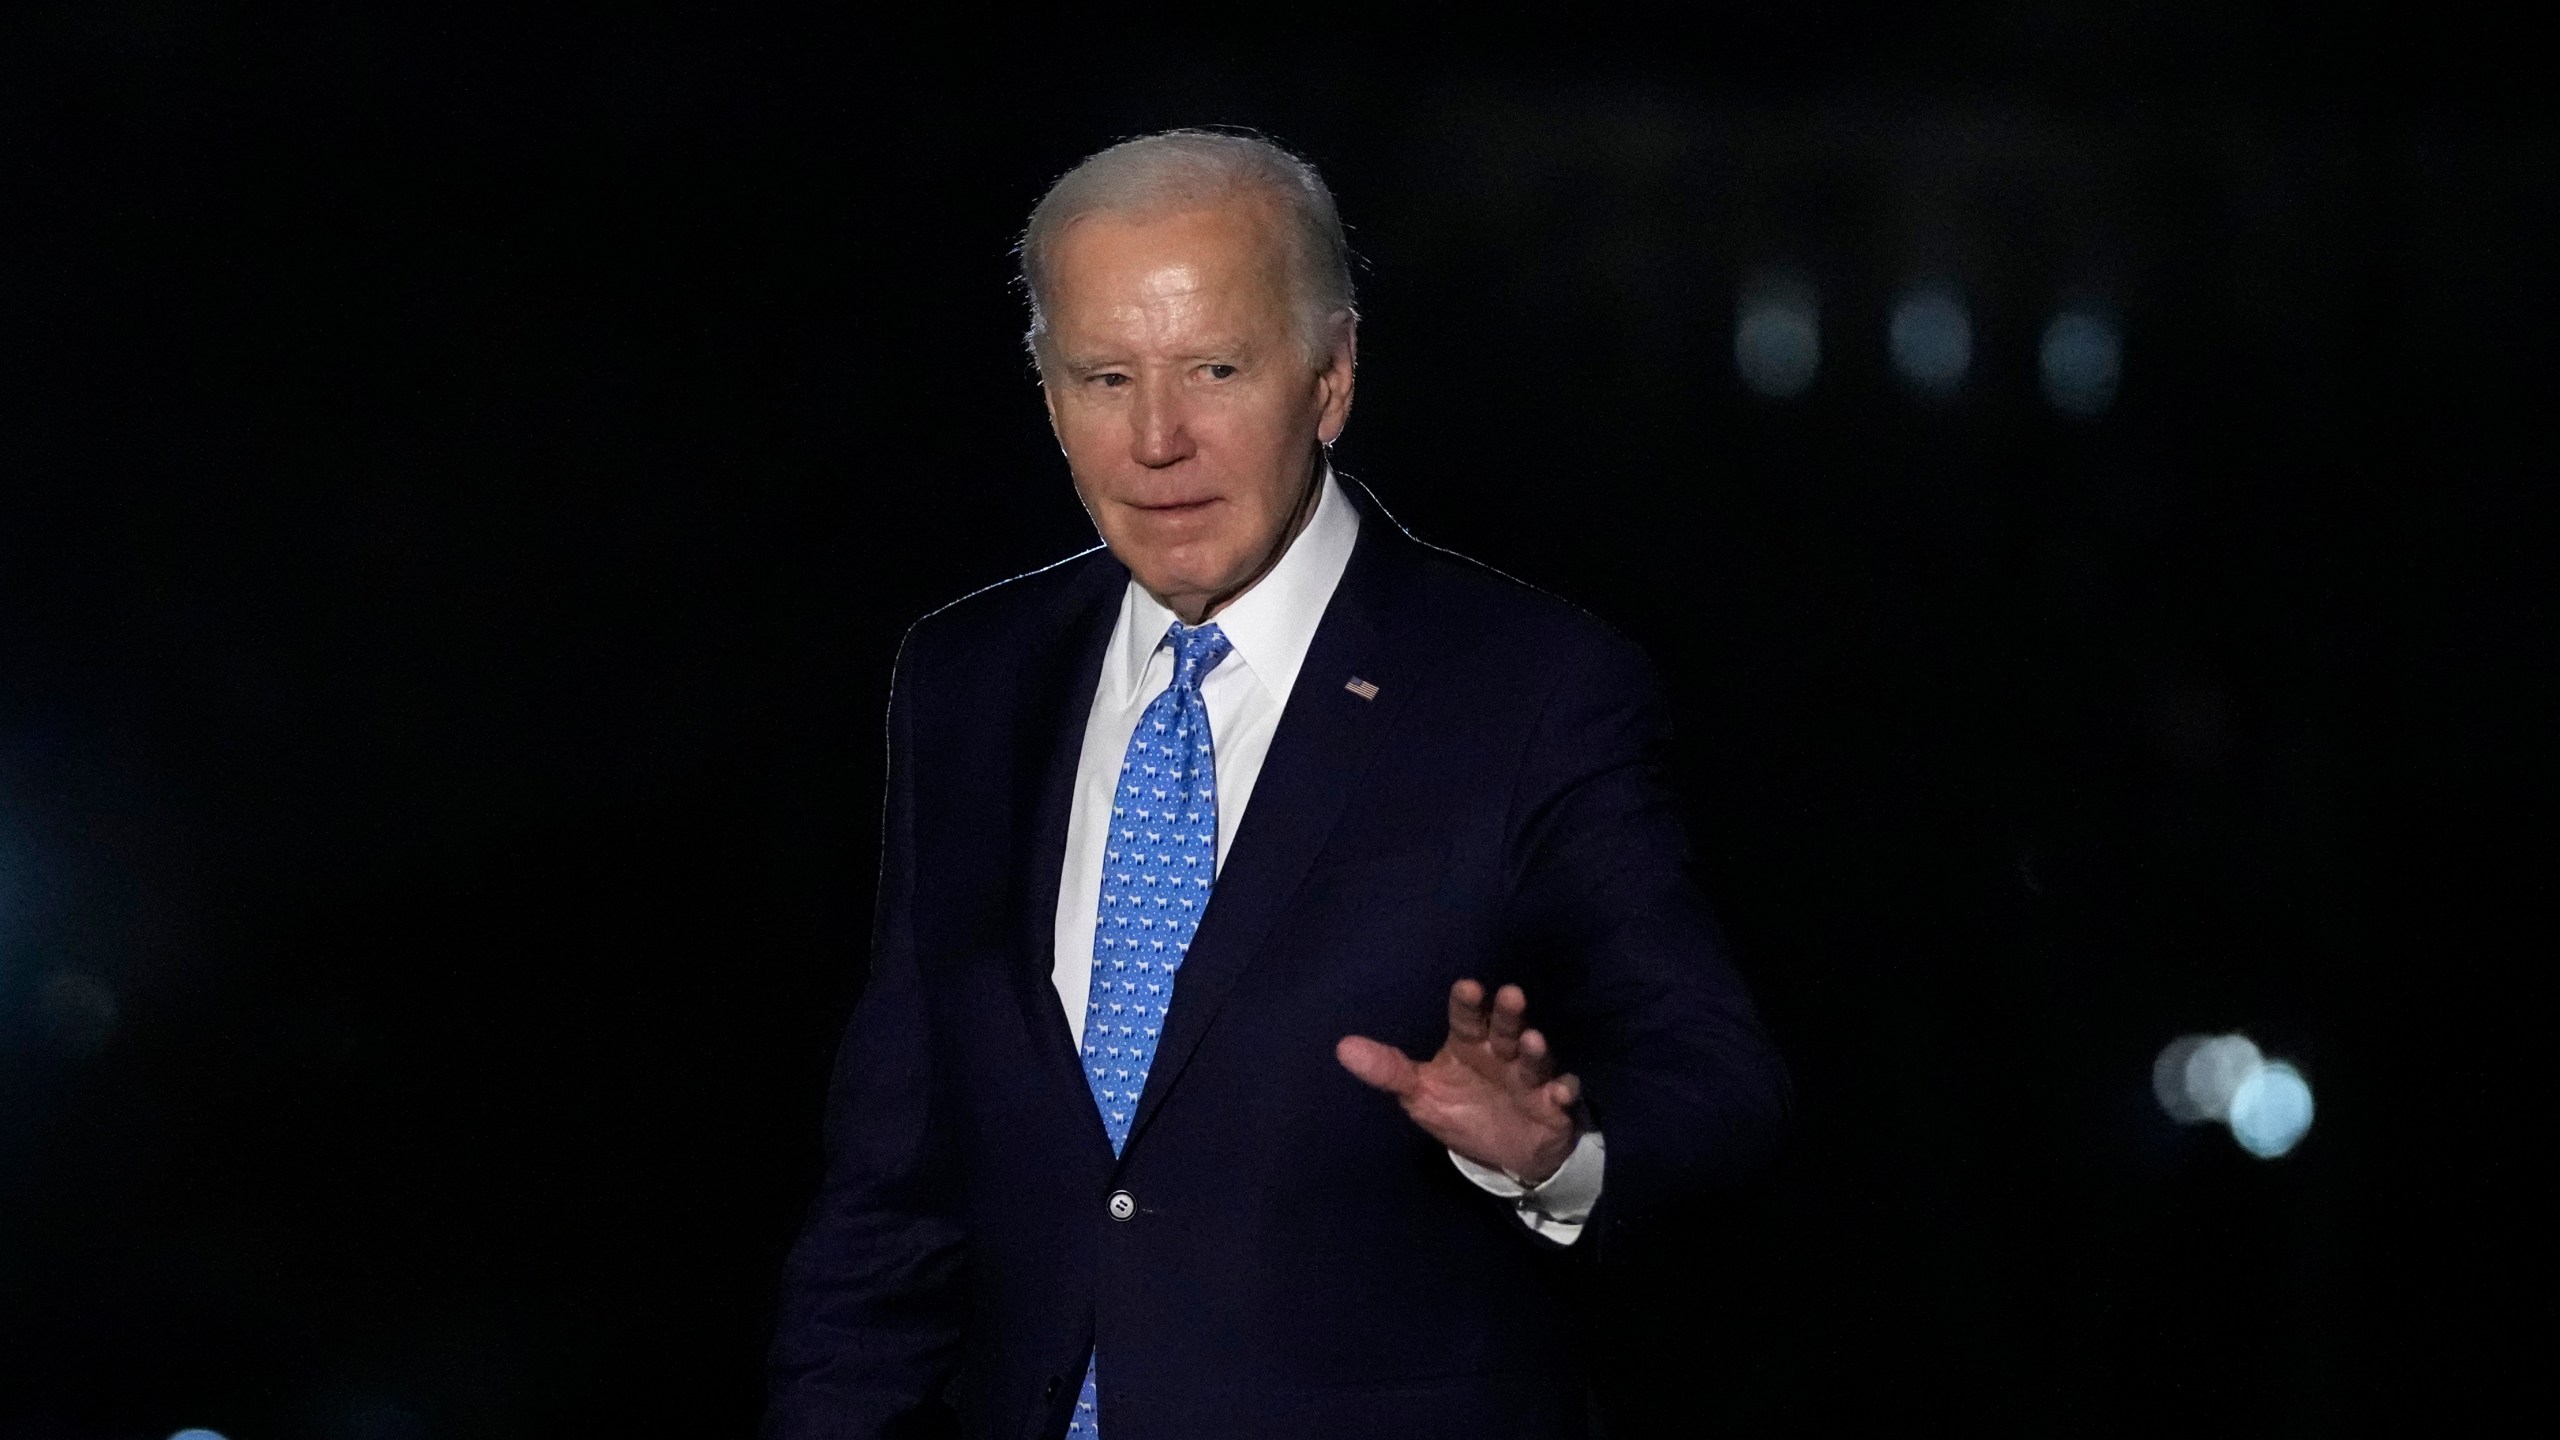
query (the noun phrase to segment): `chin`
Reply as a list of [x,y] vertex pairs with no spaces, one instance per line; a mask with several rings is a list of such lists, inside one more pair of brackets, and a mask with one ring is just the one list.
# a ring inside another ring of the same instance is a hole
[[1160,571],[1153,574],[1138,572],[1136,577],[1143,586],[1160,599],[1178,600],[1215,594],[1226,587],[1215,580],[1203,579],[1189,573],[1169,574]]
[[[1174,549],[1141,550],[1129,567],[1141,584],[1158,595],[1207,594],[1226,588],[1244,568],[1233,554],[1206,554],[1207,546],[1188,545]],[[1125,564],[1131,557],[1123,555]]]

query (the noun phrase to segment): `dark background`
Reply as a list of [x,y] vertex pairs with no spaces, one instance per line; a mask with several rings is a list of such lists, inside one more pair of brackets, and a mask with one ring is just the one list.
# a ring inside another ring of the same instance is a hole
[[[2549,955],[2528,777],[2549,707],[2540,499],[2558,151],[2535,52],[2441,10],[1985,4],[1899,14],[1801,3],[1676,31],[1595,15],[1528,30],[1479,14],[1365,34],[1303,7],[1208,31],[1173,15],[1092,13],[1058,34],[983,19],[916,41],[851,16],[816,24],[574,6],[537,21],[359,7],[253,17],[184,0],[14,6],[0,48],[0,1437],[469,1437],[740,1434],[752,1424],[775,1267],[813,1183],[822,1076],[863,962],[886,668],[903,626],[942,600],[1088,544],[1019,351],[1008,238],[1048,178],[1111,138],[1181,122],[1263,125],[1326,167],[1366,259],[1361,404],[1338,457],[1420,533],[1587,604],[1647,644],[1672,682],[1701,868],[1800,1082],[1803,1124],[1776,1176],[1649,1236],[1602,1300],[1609,1397],[1624,1432],[2311,1433],[2360,1429],[2391,1406],[2498,1414],[2552,1330],[2550,1293],[2519,1259],[2540,1132],[2531,976]],[[2159,1112],[2148,1072],[2174,1034],[2234,1027],[2304,1068],[2322,1108],[2301,1148],[2271,1163]],[[1801,399],[1756,398],[1733,361],[1739,287],[1779,265],[1820,289],[1823,368]],[[1887,364],[1885,315],[1902,286],[1934,278],[1970,299],[1976,362],[1953,398],[1915,397]],[[2037,393],[2036,335],[2071,300],[2121,320],[2122,391],[2093,421],[2059,417]]]

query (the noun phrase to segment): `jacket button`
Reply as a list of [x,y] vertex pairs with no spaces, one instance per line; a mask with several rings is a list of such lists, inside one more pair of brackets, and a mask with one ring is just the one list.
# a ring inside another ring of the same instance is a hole
[[1053,1375],[1047,1378],[1044,1388],[1043,1397],[1044,1402],[1053,1402],[1062,1388],[1062,1378]]
[[1109,1196],[1107,1204],[1108,1212],[1114,1221],[1127,1221],[1133,1217],[1137,1209],[1136,1203],[1132,1194],[1124,1190],[1115,1191]]

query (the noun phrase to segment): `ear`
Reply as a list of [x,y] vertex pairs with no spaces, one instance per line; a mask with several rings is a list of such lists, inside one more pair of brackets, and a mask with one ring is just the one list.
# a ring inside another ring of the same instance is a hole
[[1356,367],[1357,315],[1346,313],[1337,325],[1333,346],[1326,362],[1316,373],[1320,399],[1317,432],[1319,443],[1330,446],[1346,427],[1352,401]]

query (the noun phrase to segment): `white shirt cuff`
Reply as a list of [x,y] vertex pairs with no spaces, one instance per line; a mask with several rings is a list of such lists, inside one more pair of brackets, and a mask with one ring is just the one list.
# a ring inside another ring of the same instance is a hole
[[1575,1243],[1601,1195],[1605,1162],[1605,1140],[1597,1130],[1581,1134],[1572,1152],[1554,1174],[1535,1186],[1528,1186],[1502,1171],[1475,1163],[1451,1149],[1450,1158],[1459,1171],[1481,1189],[1512,1202],[1515,1214],[1531,1231],[1562,1245]]

